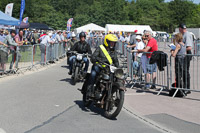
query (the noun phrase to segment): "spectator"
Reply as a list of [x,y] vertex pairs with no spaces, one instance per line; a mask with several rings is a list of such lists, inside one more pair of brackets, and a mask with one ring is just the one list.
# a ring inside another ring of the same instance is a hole
[[125,41],[124,37],[119,34],[117,36],[119,42],[120,40],[123,44]]
[[6,52],[2,51],[1,48],[1,47],[5,46],[3,47],[7,47],[9,46],[0,41],[0,71],[1,69],[0,74],[4,74],[6,69],[5,62],[6,64],[8,56]]
[[180,24],[179,27],[179,31],[183,36],[183,42],[186,46],[186,50],[187,56],[185,58],[185,64],[187,69],[186,70],[186,79],[187,77],[186,82],[187,80],[186,84],[186,88],[189,90],[185,92],[187,93],[185,94],[190,94],[191,92],[189,91],[190,87],[190,71],[189,73],[190,65],[190,61],[192,60],[192,56],[190,56],[192,53],[192,49],[193,39],[191,34],[187,31],[186,26],[185,24]]
[[175,66],[176,82],[176,87],[183,87],[183,86],[180,85],[183,83],[184,83],[184,88],[187,86],[185,86],[186,84],[186,72],[184,60],[186,52],[186,46],[183,42],[183,37],[181,33],[179,33],[175,35],[176,49],[173,51],[172,49],[171,53],[174,58],[175,56]]
[[133,34],[133,35],[130,36],[130,45],[127,47],[132,47],[133,49],[136,45],[136,34],[138,31],[139,30],[135,30]]
[[34,37],[32,31],[29,31],[29,29],[26,37],[28,41],[32,44],[34,43]]
[[71,34],[68,30],[67,32],[67,39],[70,39],[71,35]]
[[6,61],[5,61],[7,57],[6,53],[5,52],[1,50],[1,47],[6,46],[4,47],[9,47],[4,43],[3,43],[6,37],[3,33],[4,33],[4,30],[2,29],[0,29],[0,70],[3,71],[1,73],[2,75],[5,71],[6,70],[5,65]]
[[35,30],[33,34],[34,40],[34,44],[38,44],[38,42],[39,36],[37,30]]
[[[142,69],[145,74],[147,73],[146,66],[148,59],[145,53],[143,53],[141,57],[141,61]],[[143,35],[142,38],[142,40],[144,44],[144,48],[145,50],[146,46],[148,43],[147,38],[146,40],[145,35]]]
[[59,58],[58,57],[58,53],[59,43],[63,42],[62,41],[60,37],[61,33],[61,31],[58,31],[55,38],[55,42],[54,46],[55,50],[55,57],[57,62]]
[[65,53],[66,44],[64,44],[68,41],[65,39],[65,31],[63,31],[60,35],[61,40],[62,40],[61,44],[62,50],[62,56],[65,57],[66,51]]
[[46,56],[45,54],[46,50],[45,52],[48,43],[52,43],[51,44],[54,42],[50,40],[52,39],[50,39],[52,35],[52,33],[48,33],[48,35],[42,36],[42,39],[40,40],[42,40],[40,44],[41,56],[41,65],[45,65],[45,56]]
[[4,41],[6,37],[5,33],[4,35],[4,30],[2,29],[0,29],[0,41],[3,42],[4,42]]
[[[141,59],[142,53],[134,53],[134,58],[135,56],[134,61],[133,63],[136,64],[132,66],[136,66],[134,69],[134,73],[135,75],[139,75],[140,73],[139,74],[140,70],[139,67],[140,69]],[[144,42],[143,44],[141,36],[137,35],[139,36],[136,36],[136,42],[137,40],[135,50],[142,50],[144,47]]]
[[[152,53],[148,54],[146,54],[147,58],[146,71],[147,69],[146,80],[146,88],[150,88],[150,85],[148,84],[150,81],[151,74],[152,74],[153,80],[153,84],[155,84],[156,78],[156,71],[157,67],[156,63],[152,64],[149,64],[149,61],[151,57]],[[158,50],[158,48],[157,41],[152,37],[153,35],[151,31],[146,30],[145,33],[145,37],[148,41],[148,43],[146,47],[144,48],[146,49],[139,50],[141,49],[136,50],[138,53],[143,52],[153,52]],[[154,89],[155,87],[155,85],[153,85],[152,84],[151,89]]]
[[[12,51],[12,59],[10,63],[10,70],[14,69],[13,68],[13,64],[16,63],[15,66],[15,68],[19,69],[18,68],[18,62],[19,62],[21,58],[20,49],[18,45],[15,50]],[[14,37],[16,43],[22,43],[23,45],[23,31],[24,30],[20,29],[18,34]]]
[[16,32],[15,30],[11,30],[10,34],[6,36],[6,37],[3,43],[5,44],[3,45],[1,45],[0,50],[1,62],[1,66],[5,72],[6,68],[5,64],[8,60],[8,55],[10,48],[9,50],[10,46],[20,46],[24,44],[21,42],[16,43],[14,40],[15,34],[16,36]]
[[125,41],[128,45],[130,42],[130,35],[128,33],[124,35],[126,36],[124,37],[125,39]]

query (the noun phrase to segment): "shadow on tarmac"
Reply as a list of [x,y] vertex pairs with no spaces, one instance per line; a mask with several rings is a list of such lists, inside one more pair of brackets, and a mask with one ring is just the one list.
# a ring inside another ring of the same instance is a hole
[[77,100],[75,101],[74,101],[79,107],[80,108],[84,111],[87,112],[92,112],[94,113],[90,115],[100,115],[105,118],[109,120],[118,120],[116,118],[112,119],[109,119],[104,116],[104,110],[100,108],[96,107],[92,104],[88,107],[84,107],[83,102],[84,101]]
[[69,69],[69,66],[60,66],[63,68]]
[[[161,88],[151,89],[144,89],[145,86],[143,85],[141,85],[137,83],[133,86],[133,89],[135,89],[137,93],[141,93],[145,92],[146,93],[150,93],[156,95],[157,95],[158,91],[160,91]],[[161,93],[160,94],[160,95],[165,96],[170,96],[168,94],[168,90],[167,89],[163,89]],[[127,86],[130,87],[130,85]]]
[[70,85],[73,85],[74,86],[73,82],[71,78],[67,78],[59,80],[62,81],[70,83]]

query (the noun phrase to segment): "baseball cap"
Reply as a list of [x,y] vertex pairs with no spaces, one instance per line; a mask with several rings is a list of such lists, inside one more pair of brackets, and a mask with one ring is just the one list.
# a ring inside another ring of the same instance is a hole
[[186,25],[182,23],[183,24],[179,24],[179,28],[186,29]]
[[49,36],[53,36],[52,35],[51,31],[50,33],[48,33]]
[[139,31],[137,30],[133,31],[136,33]]
[[136,39],[141,40],[142,40],[141,36],[138,35],[137,34]]

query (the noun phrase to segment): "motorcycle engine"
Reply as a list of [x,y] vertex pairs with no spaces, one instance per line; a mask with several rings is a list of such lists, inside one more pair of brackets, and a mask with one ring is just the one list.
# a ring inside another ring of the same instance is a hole
[[96,90],[95,93],[96,100],[97,99],[101,99],[103,95],[103,92],[105,88],[105,86],[101,81],[98,86],[95,90]]

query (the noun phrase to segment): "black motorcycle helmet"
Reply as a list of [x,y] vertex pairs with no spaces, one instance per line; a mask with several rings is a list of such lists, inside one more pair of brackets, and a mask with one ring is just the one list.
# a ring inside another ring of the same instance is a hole
[[79,39],[81,40],[81,36],[82,37],[86,38],[86,34],[83,32],[82,31],[79,35]]

